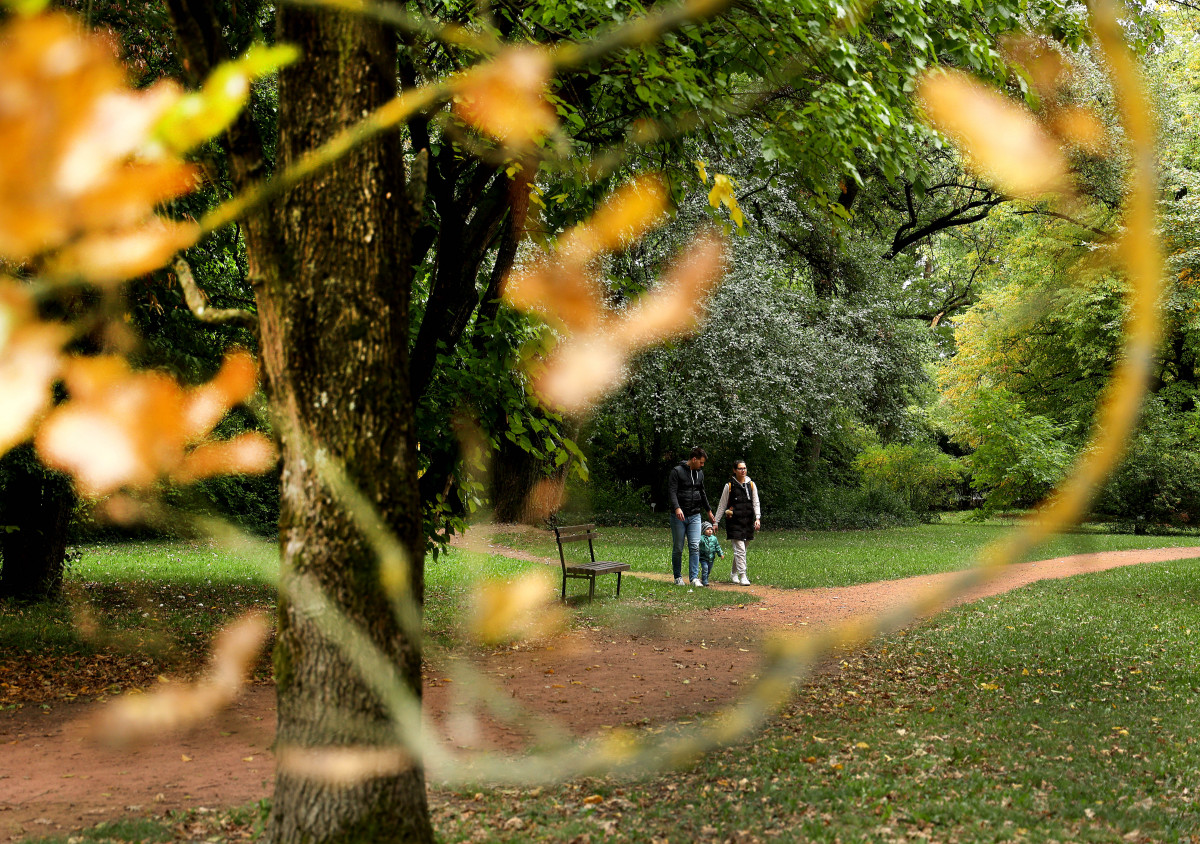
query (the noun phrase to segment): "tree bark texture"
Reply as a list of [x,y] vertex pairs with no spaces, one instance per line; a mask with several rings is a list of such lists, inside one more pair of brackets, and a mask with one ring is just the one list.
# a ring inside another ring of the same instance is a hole
[[55,597],[62,590],[69,521],[76,499],[69,478],[42,466],[33,454],[31,445],[17,448],[5,458],[0,477],[0,597],[21,600],[39,600]]
[[[282,583],[275,654],[280,746],[314,747],[395,744],[393,727],[353,661],[325,637],[289,596],[289,587],[305,577],[316,581],[346,619],[360,628],[397,666],[407,685],[420,694],[420,646],[403,634],[381,589],[376,558],[343,500],[318,474],[313,457],[317,448],[341,465],[385,525],[408,548],[417,600],[423,593],[423,546],[417,490],[415,424],[408,380],[407,342],[412,273],[409,249],[416,213],[406,191],[401,141],[393,133],[364,146],[295,189],[246,227],[252,275],[258,304],[264,372],[283,451],[281,509]],[[299,46],[305,57],[279,79],[279,170],[396,94],[395,42],[384,30],[355,16],[282,8],[279,13],[279,39]],[[418,764],[396,775],[380,776],[343,788],[278,769],[268,837],[278,843],[432,842],[422,769]]]

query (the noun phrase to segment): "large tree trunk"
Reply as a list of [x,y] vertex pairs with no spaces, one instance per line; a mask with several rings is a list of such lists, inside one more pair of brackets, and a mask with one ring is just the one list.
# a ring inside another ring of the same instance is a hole
[[[349,658],[326,638],[289,597],[289,587],[306,577],[316,581],[348,621],[360,627],[398,666],[403,679],[420,694],[420,646],[401,631],[380,588],[376,558],[341,497],[317,473],[312,450],[319,449],[344,467],[349,478],[375,508],[381,521],[409,551],[416,597],[423,592],[423,548],[417,487],[413,405],[409,393],[407,349],[411,273],[409,248],[415,213],[406,193],[401,141],[394,134],[364,146],[288,194],[273,211],[250,222],[247,233],[260,318],[262,353],[268,389],[283,450],[281,513],[282,579],[276,650],[279,746],[317,747],[375,744],[393,733],[384,709]],[[282,7],[279,13],[279,40],[299,45],[305,57],[279,80],[279,170],[293,165],[302,154],[395,95],[395,39],[358,17]],[[278,770],[269,827],[272,842],[432,842],[422,769],[418,764],[400,773],[341,788]]]
[[0,597],[21,600],[40,600],[56,596],[62,590],[68,526],[76,500],[69,478],[47,469],[40,464],[28,445],[9,452],[0,471]]

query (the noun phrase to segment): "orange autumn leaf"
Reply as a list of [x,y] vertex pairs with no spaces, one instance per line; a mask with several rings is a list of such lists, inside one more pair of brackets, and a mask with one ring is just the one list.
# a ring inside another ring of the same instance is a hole
[[252,356],[244,351],[236,351],[226,356],[218,372],[211,381],[190,390],[183,422],[187,436],[194,439],[203,436],[218,423],[230,407],[246,401],[255,391],[257,384],[257,370]]
[[126,694],[101,710],[93,724],[96,735],[107,742],[120,744],[143,739],[156,739],[166,730],[193,727],[235,701],[270,632],[270,626],[265,615],[255,610],[244,614],[221,630],[214,639],[207,673],[195,683],[168,683],[151,692]]
[[555,350],[535,380],[535,388],[539,396],[551,406],[569,412],[580,412],[593,404],[623,379],[625,362],[631,354],[656,342],[691,333],[705,316],[708,294],[719,279],[723,266],[723,243],[716,235],[708,234],[697,237],[686,253],[667,274],[658,288],[642,297],[633,308],[622,314],[609,314],[594,331],[571,335]]
[[547,51],[530,47],[519,47],[506,50],[491,60],[467,71],[456,81],[455,112],[466,122],[506,143],[517,145],[536,141],[553,131],[557,124],[556,116],[545,95],[552,68]]
[[527,267],[516,271],[510,276],[503,297],[512,307],[526,311],[540,311],[553,322],[560,324],[573,331],[589,330],[604,312],[599,285],[579,266],[567,263],[559,263],[544,257]]
[[582,412],[623,379],[628,356],[654,342],[692,332],[704,316],[708,294],[723,270],[723,241],[713,233],[698,236],[655,291],[642,297],[631,309],[620,313],[605,306],[596,276],[595,258],[636,241],[666,217],[668,194],[662,176],[648,173],[615,191],[590,218],[561,236],[557,251],[543,254],[512,274],[504,291],[506,301],[515,308],[544,315],[567,335],[533,375],[536,394],[552,407],[569,412]]
[[191,450],[184,458],[179,468],[172,472],[172,478],[178,482],[186,483],[222,474],[260,474],[269,470],[275,463],[277,455],[274,446],[268,438],[259,433],[247,432],[228,440],[203,443]]
[[105,39],[84,32],[64,14],[14,18],[0,30],[0,135],[4,140],[4,154],[0,158],[0,256],[15,261],[27,261],[84,241],[54,264],[57,269],[101,281],[138,274],[169,245],[176,249],[195,241],[193,228],[150,225],[157,205],[192,188],[195,168],[175,158],[143,155],[156,123],[182,94],[172,83],[161,83],[140,91],[129,88],[122,68]]
[[631,349],[642,348],[656,342],[689,333],[697,327],[705,315],[708,295],[720,277],[723,266],[723,243],[716,235],[709,233],[696,237],[685,255],[681,255],[669,270],[656,290],[642,297],[625,316],[616,330],[618,339]]
[[667,210],[669,196],[665,182],[657,173],[636,178],[613,193],[587,221],[566,233],[560,241],[558,255],[564,260],[583,264],[601,253],[614,251],[623,245],[635,242],[663,218]]
[[563,234],[555,251],[541,256],[511,274],[504,295],[507,302],[519,310],[540,311],[552,321],[573,332],[593,331],[606,313],[600,286],[589,265],[595,258],[634,242],[666,217],[668,195],[665,183],[657,173],[639,177],[611,194],[591,217]]
[[0,279],[0,455],[30,436],[36,422],[49,408],[52,397],[51,388],[61,369],[60,351],[71,334],[66,326],[42,322],[36,319],[34,305],[28,291],[13,281]]
[[125,487],[146,487],[163,475],[184,482],[222,472],[263,471],[274,461],[274,448],[262,435],[246,435],[231,441],[193,445],[209,431],[230,407],[246,399],[254,389],[253,364],[244,352],[229,356],[216,377],[208,384],[188,390],[161,372],[132,371],[123,358],[112,356],[72,359],[67,363],[64,378],[70,399],[53,410],[42,425],[35,442],[46,463],[71,474],[85,495],[103,496]]

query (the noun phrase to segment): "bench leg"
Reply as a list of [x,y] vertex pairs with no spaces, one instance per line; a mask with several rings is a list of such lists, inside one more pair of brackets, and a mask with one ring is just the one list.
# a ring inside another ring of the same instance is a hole
[[622,572],[618,571],[617,574],[617,584],[616,595],[619,599],[621,587],[621,580]]
[[566,601],[566,591],[565,593],[567,579],[564,571],[562,579],[561,601],[565,603]]
[[589,580],[589,604],[594,600],[594,592],[596,580],[595,574],[593,573]]

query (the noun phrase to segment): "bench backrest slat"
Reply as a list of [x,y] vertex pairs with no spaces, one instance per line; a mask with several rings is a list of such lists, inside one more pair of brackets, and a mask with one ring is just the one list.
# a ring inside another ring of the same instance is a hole
[[565,576],[566,568],[565,555],[563,547],[564,543],[582,541],[586,540],[588,544],[590,560],[595,563],[596,559],[593,544],[593,539],[596,535],[593,524],[578,525],[555,527],[554,530],[560,556],[560,563]]

